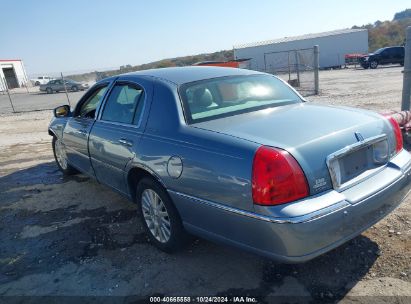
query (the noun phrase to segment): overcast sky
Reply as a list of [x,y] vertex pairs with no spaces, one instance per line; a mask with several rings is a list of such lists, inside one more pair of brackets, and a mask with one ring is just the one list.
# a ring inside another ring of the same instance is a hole
[[339,29],[360,25],[380,20],[391,20],[395,13],[411,7],[411,0],[362,0],[326,1],[322,0],[278,1],[211,0],[207,1],[185,0],[162,1],[158,0],[118,0],[114,1],[92,0],[45,0],[39,1],[19,0],[0,0],[0,59],[23,59],[28,74],[64,72],[78,72],[96,69],[117,68],[121,65],[130,64],[134,65],[166,58],[218,51],[231,48],[236,44]]

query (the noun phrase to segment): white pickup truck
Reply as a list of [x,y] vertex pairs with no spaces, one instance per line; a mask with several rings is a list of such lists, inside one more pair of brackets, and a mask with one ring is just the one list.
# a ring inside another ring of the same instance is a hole
[[32,85],[38,86],[42,84],[46,84],[50,81],[55,79],[53,77],[45,76],[39,76],[39,77],[32,79],[29,80],[34,84]]

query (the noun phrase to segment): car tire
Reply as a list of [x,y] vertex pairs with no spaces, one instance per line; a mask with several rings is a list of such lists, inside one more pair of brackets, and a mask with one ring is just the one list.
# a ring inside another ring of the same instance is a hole
[[378,62],[375,60],[371,60],[373,61],[370,61],[369,65],[371,69],[376,69],[378,66]]
[[138,204],[138,210],[141,215],[144,228],[150,240],[156,247],[165,252],[171,253],[183,248],[189,238],[188,235],[184,229],[180,216],[171,199],[163,186],[153,179],[145,177],[138,183],[136,191],[136,201]]
[[57,165],[60,171],[66,176],[71,175],[78,173],[78,171],[67,163],[67,158],[64,146],[61,141],[60,139],[59,139],[55,136],[53,136],[52,145],[54,157]]
[[48,87],[46,89],[47,94],[52,94],[53,92],[52,88]]
[[35,84],[35,86],[39,86],[40,84],[40,82],[36,81]]
[[72,86],[71,90],[74,92],[76,92],[80,89],[76,86]]

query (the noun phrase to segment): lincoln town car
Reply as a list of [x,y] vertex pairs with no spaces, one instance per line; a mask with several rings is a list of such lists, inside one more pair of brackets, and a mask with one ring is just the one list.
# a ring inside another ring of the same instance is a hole
[[309,102],[281,79],[269,74],[234,68],[194,66],[190,67],[155,69],[120,75],[101,80],[88,90],[73,109],[66,105],[56,108],[48,130],[52,138],[52,145],[57,165],[64,175],[82,173],[122,194],[137,204],[141,220],[152,243],[163,251],[171,252],[181,248],[192,235],[234,246],[285,263],[305,262],[337,247],[360,234],[395,209],[408,194],[410,188],[411,156],[403,147],[401,129],[395,120],[367,110]]

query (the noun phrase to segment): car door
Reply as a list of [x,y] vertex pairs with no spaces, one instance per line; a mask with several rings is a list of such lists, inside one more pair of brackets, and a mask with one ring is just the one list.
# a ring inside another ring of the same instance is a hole
[[60,84],[60,80],[55,80],[51,87],[52,87],[52,90],[57,92],[59,90]]
[[56,89],[54,90],[59,91],[65,91],[64,84],[62,80],[58,80],[57,83]]
[[386,49],[381,52],[380,57],[379,63],[382,64],[386,64],[390,63],[391,50],[390,49]]
[[99,118],[95,123],[90,134],[89,147],[92,165],[99,182],[106,184],[123,193],[127,193],[127,185],[125,175],[125,169],[130,160],[134,158],[141,137],[145,126],[145,121],[144,114],[148,100],[151,99],[152,84],[150,82],[143,80],[139,83],[125,80],[118,80],[113,86],[107,98]]
[[72,117],[69,118],[63,132],[63,141],[66,148],[68,163],[83,172],[91,176],[94,176],[94,172],[90,161],[88,149],[88,142],[90,131],[95,121],[96,114],[108,88],[109,83],[105,83],[95,87],[87,93],[78,103]]

